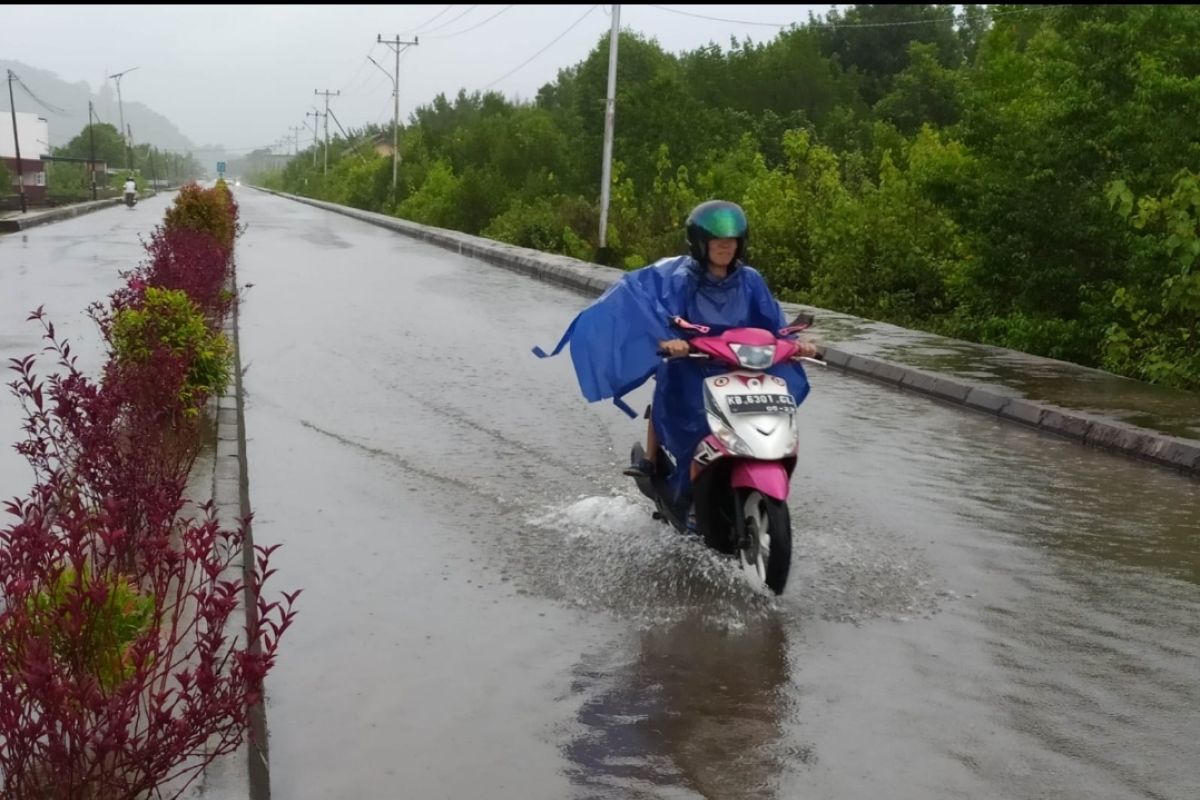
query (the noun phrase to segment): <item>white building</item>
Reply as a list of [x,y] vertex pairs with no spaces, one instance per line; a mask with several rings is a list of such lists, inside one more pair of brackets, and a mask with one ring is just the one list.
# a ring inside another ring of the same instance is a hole
[[[50,155],[49,132],[48,120],[34,113],[16,112],[16,123],[21,155],[21,169],[27,194],[32,200],[35,196],[44,195],[46,183],[45,162],[41,161],[41,157]],[[15,189],[18,174],[11,111],[0,112],[0,162],[7,168],[12,180],[12,188]]]

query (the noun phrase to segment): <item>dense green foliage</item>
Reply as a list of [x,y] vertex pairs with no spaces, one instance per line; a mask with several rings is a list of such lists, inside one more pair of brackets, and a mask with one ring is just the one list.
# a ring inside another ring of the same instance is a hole
[[[1198,239],[1200,151],[1200,8],[1193,6],[965,6],[959,15],[948,5],[857,5],[830,16],[835,25],[801,24],[764,43],[738,42],[673,55],[633,32],[623,32],[620,45],[613,187],[608,236],[610,262],[632,268],[682,250],[682,220],[692,204],[716,196],[743,203],[751,220],[750,258],[781,297],[909,326],[1105,368],[1142,379],[1200,389]],[[564,70],[529,103],[513,103],[494,93],[440,97],[416,112],[402,132],[399,187],[391,191],[391,159],[368,146],[373,136],[390,142],[390,131],[369,128],[331,146],[327,176],[304,154],[264,181],[283,189],[581,258],[597,257],[601,155],[608,46],[605,36],[582,62]]]
[[[148,186],[151,179],[177,185],[204,174],[203,168],[192,155],[163,151],[144,143],[134,145],[128,152],[117,127],[106,123],[95,123],[85,127],[65,145],[54,149],[53,156],[94,160],[107,163],[107,180],[100,182],[101,186],[119,189],[129,174],[135,175],[140,190]],[[49,162],[47,170],[47,186],[52,195],[65,198],[76,197],[82,199],[90,197],[91,180],[86,164],[74,162]],[[133,170],[126,168],[131,162]]]

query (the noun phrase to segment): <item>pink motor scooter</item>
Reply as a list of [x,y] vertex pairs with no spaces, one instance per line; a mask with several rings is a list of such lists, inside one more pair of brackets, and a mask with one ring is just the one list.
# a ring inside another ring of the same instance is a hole
[[[704,379],[704,406],[710,432],[697,446],[690,464],[676,464],[675,469],[691,469],[694,528],[708,547],[737,558],[750,580],[782,594],[790,571],[792,540],[787,498],[799,446],[795,400],[785,380],[764,371],[796,357],[797,344],[787,337],[811,326],[811,318],[803,318],[777,334],[757,328],[734,328],[718,336],[709,336],[710,329],[675,318],[675,326],[691,334],[689,358],[712,359],[732,369]],[[664,470],[659,468],[653,476],[633,475],[641,491],[657,505],[655,516],[683,532],[689,532],[688,511],[673,503]],[[636,465],[646,455],[640,442],[634,446],[630,459]],[[662,447],[657,455],[659,465],[670,464],[670,455]]]

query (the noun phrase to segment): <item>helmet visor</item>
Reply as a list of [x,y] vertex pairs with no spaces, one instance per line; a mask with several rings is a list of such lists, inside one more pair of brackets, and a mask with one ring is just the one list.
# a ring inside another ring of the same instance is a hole
[[702,211],[694,222],[713,238],[737,238],[745,235],[747,226],[745,216],[735,208],[713,208]]

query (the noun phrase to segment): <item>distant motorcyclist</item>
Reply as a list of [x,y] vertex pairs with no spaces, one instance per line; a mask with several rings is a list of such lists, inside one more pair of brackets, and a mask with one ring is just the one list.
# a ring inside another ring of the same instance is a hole
[[124,195],[126,204],[131,207],[135,204],[136,200],[137,187],[136,182],[132,176],[129,176],[124,183]]

